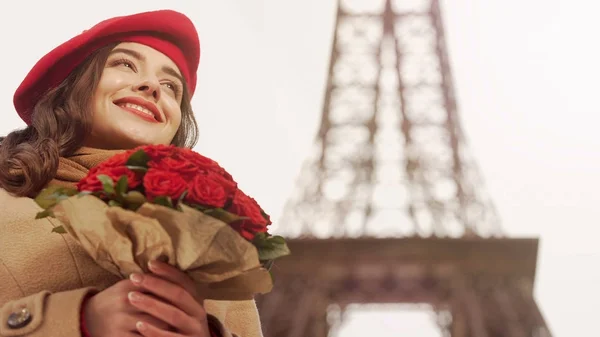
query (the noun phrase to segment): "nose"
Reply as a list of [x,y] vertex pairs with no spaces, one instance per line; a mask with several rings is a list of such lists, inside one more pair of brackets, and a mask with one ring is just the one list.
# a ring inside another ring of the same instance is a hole
[[156,101],[160,100],[161,90],[160,85],[157,80],[145,79],[140,83],[135,86],[135,91],[142,93],[147,96],[152,98]]

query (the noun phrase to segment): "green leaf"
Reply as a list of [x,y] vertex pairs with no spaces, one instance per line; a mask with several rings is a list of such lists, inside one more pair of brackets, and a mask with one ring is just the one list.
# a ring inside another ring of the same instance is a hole
[[174,208],[174,206],[170,197],[166,196],[159,196],[155,198],[154,197],[153,203],[156,204],[171,208]]
[[265,233],[258,233],[252,242],[258,250],[260,260],[263,261],[273,260],[291,254],[291,252],[288,247],[286,243],[284,238],[280,236],[269,236]]
[[136,209],[140,206],[147,201],[145,197],[141,192],[137,191],[133,190],[135,191],[131,191],[124,195],[124,200],[126,204],[131,205],[137,205]]
[[146,168],[148,167],[147,164],[149,162],[150,158],[143,150],[138,150],[130,156],[126,163],[127,166],[136,166]]
[[121,207],[122,205],[121,203],[115,200],[109,200],[108,205],[112,207]]
[[228,224],[230,224],[236,221],[244,220],[250,218],[246,217],[240,216],[233,213],[227,211],[221,208],[206,208],[202,211],[208,215],[218,219]]
[[69,197],[68,195],[60,194],[55,194],[53,195],[57,203],[64,200],[68,199]]
[[269,261],[265,261],[262,265],[268,272],[270,276],[273,283],[275,283],[275,277],[272,269],[274,264],[274,260],[267,260]]
[[199,211],[204,213],[205,211],[209,209],[208,207],[207,209],[207,207],[196,204],[191,204],[187,205]]
[[286,243],[284,238],[281,236],[272,236],[268,238],[269,241],[276,244],[284,244]]
[[272,247],[267,248],[267,247],[258,248],[259,258],[259,260],[263,261],[270,260],[274,260],[281,257],[286,256],[291,254],[291,253],[286,244],[278,246]]
[[84,191],[79,193],[76,195],[80,198],[83,197],[87,195],[91,195],[94,193],[91,191]]
[[183,201],[187,195],[188,194],[188,190],[185,190],[178,199],[177,202],[178,205],[180,205],[184,202]]
[[54,185],[44,189],[33,199],[41,208],[46,209],[53,207],[57,203],[61,200],[77,193],[77,190]]
[[48,217],[52,217],[54,216],[52,211],[50,210],[52,209],[47,209],[43,211],[37,213],[35,219],[40,219]]
[[54,227],[52,230],[53,233],[66,234],[67,232],[64,228],[63,226],[56,226],[58,227]]
[[115,188],[117,196],[122,197],[123,197],[127,190],[128,186],[128,179],[126,175],[122,175],[118,180]]
[[268,244],[267,239],[268,241],[269,235],[269,234],[264,232],[260,232],[256,234],[253,240],[253,243],[256,245],[263,245]]
[[61,187],[54,192],[55,195],[63,196],[68,198],[68,197],[76,195],[78,193],[79,193],[77,189],[73,188]]
[[148,171],[148,168],[140,166],[136,166],[128,165],[126,167],[131,170],[135,172],[137,172],[144,173]]
[[98,180],[102,183],[104,191],[105,192],[110,195],[115,193],[114,182],[109,176],[105,175],[98,175]]
[[263,267],[269,271],[270,272],[274,264],[274,261],[273,260],[269,260],[263,263]]
[[52,198],[47,195],[45,195],[39,194],[34,200],[42,209],[46,209],[50,208],[56,204],[57,203],[56,199],[52,197]]

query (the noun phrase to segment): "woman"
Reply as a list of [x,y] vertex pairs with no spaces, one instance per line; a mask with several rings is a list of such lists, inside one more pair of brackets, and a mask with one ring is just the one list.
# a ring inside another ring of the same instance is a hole
[[196,294],[189,278],[180,271],[159,262],[150,265],[151,273],[120,280],[97,265],[69,236],[52,234],[50,230],[59,224],[52,218],[33,220],[39,208],[31,198],[50,183],[72,186],[95,165],[122,150],[146,144],[169,144],[192,147],[197,139],[197,127],[189,101],[195,89],[200,50],[197,33],[191,21],[182,14],[171,11],[156,11],[114,18],[102,22],[56,48],[39,60],[16,91],[14,99],[16,110],[27,125],[25,129],[12,132],[3,139],[0,148],[0,297],[0,336],[89,337],[144,336],[230,336],[249,337],[262,336],[255,301],[204,301]]

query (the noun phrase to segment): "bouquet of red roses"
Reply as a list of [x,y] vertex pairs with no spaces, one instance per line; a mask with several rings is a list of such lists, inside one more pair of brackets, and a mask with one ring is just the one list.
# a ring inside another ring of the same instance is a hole
[[227,300],[250,299],[255,293],[268,293],[273,286],[268,270],[274,259],[290,254],[283,237],[269,235],[267,228],[271,223],[270,219],[255,200],[240,190],[231,175],[214,161],[188,149],[162,145],[148,145],[118,154],[90,170],[86,177],[79,182],[76,189],[52,186],[42,191],[34,200],[44,209],[36,218],[51,216],[60,220],[63,225],[52,231],[70,234],[101,267],[123,278],[134,272],[147,272],[147,261],[160,259],[178,267],[194,279],[205,298]]

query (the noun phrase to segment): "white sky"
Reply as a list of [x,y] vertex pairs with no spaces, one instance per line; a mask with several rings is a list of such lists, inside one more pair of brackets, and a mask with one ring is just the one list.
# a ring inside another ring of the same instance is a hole
[[[588,0],[478,0],[445,0],[442,4],[462,123],[509,235],[541,237],[536,297],[555,336],[589,336],[596,328],[600,253],[597,242],[600,213],[597,194],[600,186],[600,139],[598,128],[597,80],[600,76],[600,49],[596,35],[600,28],[597,16],[600,5]],[[27,1],[8,2],[0,4],[0,36],[4,43],[2,59],[4,77],[0,85],[0,135],[23,126],[12,105],[12,93],[35,61],[58,44],[107,17],[167,7],[182,11],[192,18],[200,33],[203,52],[199,74],[199,87],[193,102],[201,128],[201,141],[196,150],[219,161],[240,181],[242,188],[255,197],[277,219],[303,160],[307,155],[318,124],[335,7],[335,0],[292,0],[148,1],[139,2]],[[341,337],[363,336],[380,326],[377,336],[398,335],[381,322],[393,322],[390,315],[352,314],[353,319],[342,330]],[[424,335],[414,330],[404,335]],[[415,328],[418,320],[410,318]]]

